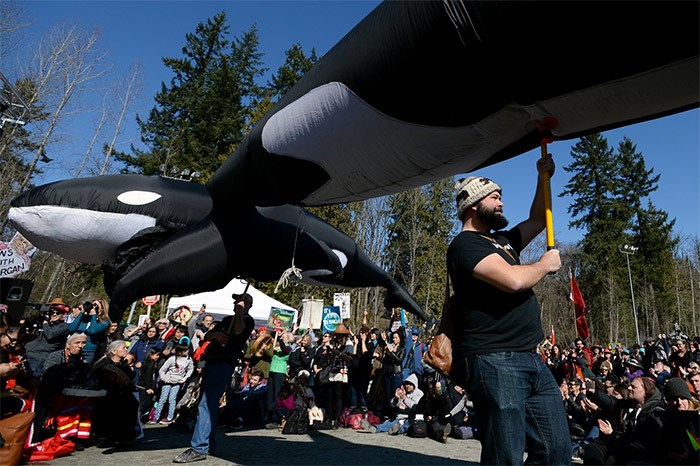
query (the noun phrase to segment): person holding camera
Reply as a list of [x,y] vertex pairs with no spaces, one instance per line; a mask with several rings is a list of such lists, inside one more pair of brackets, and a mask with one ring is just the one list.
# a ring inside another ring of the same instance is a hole
[[83,351],[83,359],[88,364],[92,364],[95,359],[98,347],[102,343],[106,341],[107,331],[111,323],[108,317],[108,311],[106,302],[100,299],[96,299],[91,302],[87,301],[83,303],[81,312],[69,326],[69,332],[74,333],[79,332],[87,335],[87,343]]
[[25,347],[27,360],[33,377],[38,378],[42,377],[44,364],[50,353],[64,348],[65,342],[69,332],[69,324],[64,322],[65,315],[70,311],[70,307],[64,303],[61,298],[54,298],[48,304],[48,312],[42,313],[43,323],[37,332],[38,336],[32,341],[26,343]]

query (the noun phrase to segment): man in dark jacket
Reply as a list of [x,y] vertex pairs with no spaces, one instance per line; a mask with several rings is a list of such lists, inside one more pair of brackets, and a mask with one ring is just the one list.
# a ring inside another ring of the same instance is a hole
[[217,425],[220,399],[230,382],[236,365],[240,363],[244,354],[246,344],[255,324],[254,319],[248,314],[253,304],[253,298],[249,293],[231,295],[234,301],[234,315],[226,317],[212,329],[204,335],[203,340],[212,342],[208,345],[205,355],[206,364],[202,372],[201,396],[196,424],[191,441],[191,447],[173,459],[174,463],[187,463],[205,459],[207,455],[215,450],[215,429]]
[[26,355],[33,377],[37,378],[41,378],[45,362],[50,353],[64,349],[69,330],[69,325],[64,321],[66,314],[70,311],[70,307],[65,304],[61,298],[54,298],[49,304],[48,319],[42,325],[38,337],[34,340],[25,344]]

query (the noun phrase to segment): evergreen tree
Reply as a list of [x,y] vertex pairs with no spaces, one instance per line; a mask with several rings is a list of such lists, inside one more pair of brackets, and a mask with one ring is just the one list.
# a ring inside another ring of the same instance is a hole
[[319,60],[313,47],[309,56],[304,53],[300,43],[296,43],[284,53],[286,57],[285,62],[272,77],[268,83],[267,87],[276,102],[281,99],[291,87],[304,76],[307,71]]
[[620,192],[619,161],[609,147],[606,139],[601,134],[593,134],[580,139],[570,152],[574,161],[563,169],[573,175],[560,196],[569,195],[574,199],[567,210],[571,215],[570,227],[582,229],[586,231],[573,260],[573,268],[579,270],[578,281],[583,291],[587,290],[590,297],[587,304],[598,330],[606,327],[614,317],[609,303],[616,302],[625,282],[621,279],[623,271],[623,259],[618,249],[619,244],[628,242],[626,233],[629,223],[629,209],[615,195]]
[[654,175],[654,169],[647,169],[643,156],[632,141],[625,137],[618,147],[618,157],[620,164],[620,199],[629,208],[631,240],[639,249],[632,262],[635,277],[639,277],[639,315],[644,318],[643,327],[653,331],[653,322],[657,322],[665,328],[671,323],[664,321],[665,311],[671,307],[674,299],[673,286],[674,267],[672,251],[679,241],[671,236],[675,220],[668,221],[668,214],[655,208],[651,200],[645,201],[658,187],[659,175]]
[[261,88],[254,82],[265,70],[262,66],[257,30],[254,25],[240,37],[230,42],[226,39],[229,29],[224,12],[198,25],[194,33],[187,34],[182,58],[163,58],[164,64],[175,73],[168,87],[162,83],[161,90],[155,96],[156,105],[150,112],[147,120],[136,118],[140,128],[142,142],[149,148],[144,151],[132,147],[133,155],[120,153],[115,155],[127,165],[127,170],[134,170],[149,175],[157,173],[171,174],[185,167],[200,172],[204,179],[208,178],[231,153],[244,138],[247,120],[250,111],[249,104],[252,100],[261,96]]
[[412,294],[428,314],[432,313],[439,315],[443,305],[446,274],[446,250],[452,235],[455,223],[453,189],[453,179],[449,178],[391,196],[389,202],[389,220],[385,255],[389,272]]

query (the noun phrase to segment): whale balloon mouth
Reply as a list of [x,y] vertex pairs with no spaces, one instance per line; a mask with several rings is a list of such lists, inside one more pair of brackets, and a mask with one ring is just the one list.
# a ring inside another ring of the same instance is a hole
[[61,250],[61,255],[67,259],[87,263],[100,264],[106,259],[112,259],[117,247],[143,229],[155,226],[156,219],[146,215],[113,213],[59,206],[45,205],[11,207],[8,213],[8,218],[14,227],[37,248],[48,251]]

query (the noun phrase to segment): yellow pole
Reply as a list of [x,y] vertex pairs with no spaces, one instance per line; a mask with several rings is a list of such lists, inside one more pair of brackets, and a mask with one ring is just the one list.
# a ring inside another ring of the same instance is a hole
[[[547,173],[543,173],[542,191],[545,207],[546,229],[546,238],[547,250],[555,249],[552,208],[550,175]],[[541,151],[541,156],[544,160],[548,153],[547,148],[547,144],[554,141],[551,135],[551,130],[557,126],[559,122],[555,116],[547,116],[539,120],[535,120],[534,122],[540,132],[543,133],[547,132],[550,134],[542,134],[540,143]]]

